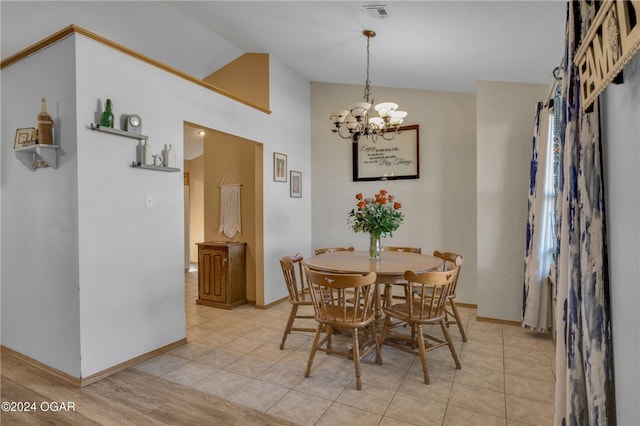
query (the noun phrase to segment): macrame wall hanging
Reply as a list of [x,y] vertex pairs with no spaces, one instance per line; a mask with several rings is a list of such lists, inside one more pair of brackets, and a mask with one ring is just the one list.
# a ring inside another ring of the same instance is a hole
[[241,190],[242,186],[240,183],[226,184],[224,182],[230,170],[228,167],[220,182],[220,221],[219,232],[230,238],[234,238],[237,233],[242,233],[241,224]]

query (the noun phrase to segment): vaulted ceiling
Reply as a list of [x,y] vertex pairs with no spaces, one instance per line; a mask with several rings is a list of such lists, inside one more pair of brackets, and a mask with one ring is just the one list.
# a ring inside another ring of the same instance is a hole
[[[6,58],[71,24],[77,25],[198,78],[203,78],[245,53],[269,53],[311,81],[363,85],[366,77],[366,38],[361,34],[364,29],[374,30],[378,35],[371,40],[371,85],[378,86],[462,92],[474,92],[477,80],[552,84],[552,69],[560,64],[563,52],[566,2],[560,1],[207,1],[14,1],[1,0],[0,4],[1,58]],[[185,128],[185,159],[201,155],[202,141],[195,129]]]
[[99,1],[39,2],[2,0],[0,4],[1,55],[3,59],[71,24],[75,24],[199,78],[203,78],[245,52],[269,53],[312,81],[354,84],[363,84],[365,79],[366,39],[362,34],[362,29],[372,29],[378,34],[371,42],[371,84],[380,86],[466,92],[474,92],[476,80],[489,80],[551,84],[553,68],[562,60],[566,2],[559,1],[194,1]]

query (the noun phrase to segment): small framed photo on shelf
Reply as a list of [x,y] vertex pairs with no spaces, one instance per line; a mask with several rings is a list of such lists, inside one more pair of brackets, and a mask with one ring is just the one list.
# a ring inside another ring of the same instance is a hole
[[16,130],[16,134],[14,142],[14,149],[22,148],[33,145],[38,143],[38,134],[36,128],[21,128]]
[[290,173],[290,197],[297,198],[301,198],[302,174],[300,171],[295,171],[291,170]]
[[273,180],[277,182],[287,182],[287,155],[285,154],[274,152],[273,157]]

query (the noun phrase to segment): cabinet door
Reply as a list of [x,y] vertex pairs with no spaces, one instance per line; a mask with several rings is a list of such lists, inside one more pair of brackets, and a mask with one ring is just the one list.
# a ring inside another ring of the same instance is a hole
[[199,269],[199,298],[205,300],[222,303],[227,303],[227,251],[225,250],[210,248],[201,249],[199,262],[201,266]]

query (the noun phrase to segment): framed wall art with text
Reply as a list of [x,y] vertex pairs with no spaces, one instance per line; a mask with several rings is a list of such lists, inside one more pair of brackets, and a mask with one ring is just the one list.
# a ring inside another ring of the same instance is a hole
[[374,140],[370,137],[361,137],[358,142],[353,144],[353,181],[366,181],[408,179],[419,179],[419,125],[401,126],[393,140],[386,140],[379,136]]

